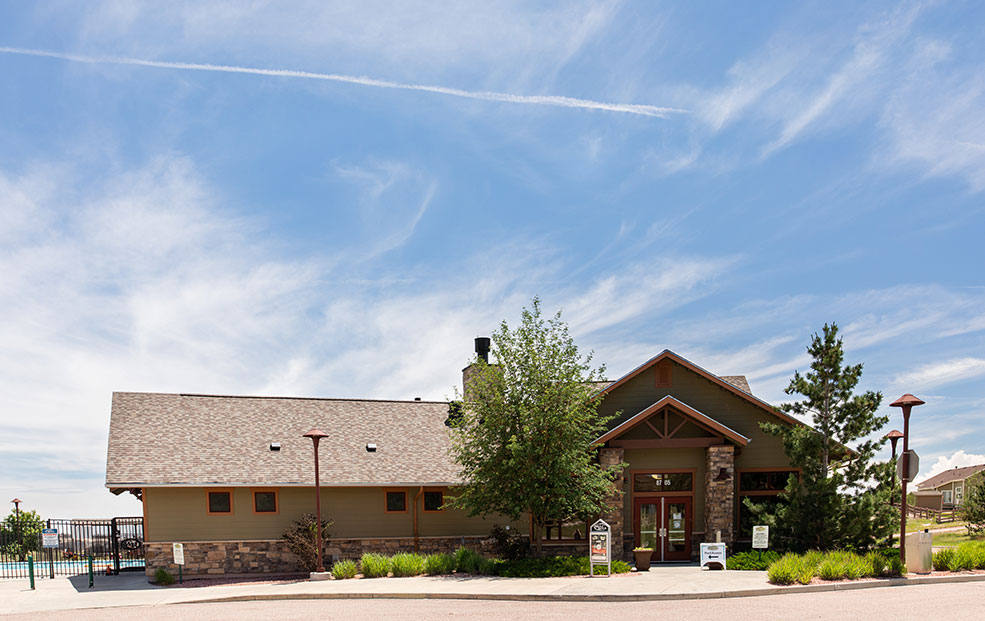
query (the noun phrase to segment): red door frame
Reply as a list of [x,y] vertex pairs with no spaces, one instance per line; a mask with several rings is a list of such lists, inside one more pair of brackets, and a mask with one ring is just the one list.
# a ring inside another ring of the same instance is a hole
[[634,546],[640,546],[640,531],[639,516],[641,504],[654,504],[658,506],[658,514],[660,518],[659,532],[668,532],[670,522],[669,505],[673,503],[686,505],[684,525],[685,529],[685,547],[684,551],[672,552],[668,550],[669,542],[667,535],[658,536],[660,542],[659,549],[655,550],[653,561],[657,562],[666,561],[691,561],[691,539],[693,528],[693,496],[641,496],[634,499],[633,525],[634,529]]

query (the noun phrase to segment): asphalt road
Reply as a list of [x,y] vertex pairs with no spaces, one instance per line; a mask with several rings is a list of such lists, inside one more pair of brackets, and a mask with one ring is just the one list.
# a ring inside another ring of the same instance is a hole
[[250,619],[384,619],[388,621],[443,619],[528,619],[566,621],[576,620],[669,618],[675,621],[686,619],[716,619],[730,621],[738,619],[863,619],[867,621],[911,619],[960,621],[985,619],[985,582],[878,588],[853,591],[807,593],[727,599],[616,603],[519,602],[459,600],[287,600],[108,608],[8,616],[4,619],[84,620],[137,619],[141,621],[185,619],[210,621]]

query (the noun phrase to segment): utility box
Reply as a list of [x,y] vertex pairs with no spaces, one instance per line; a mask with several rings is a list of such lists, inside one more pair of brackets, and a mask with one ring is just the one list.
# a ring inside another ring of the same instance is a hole
[[915,573],[930,573],[932,570],[932,559],[933,555],[932,544],[933,535],[926,528],[924,531],[911,535],[906,538],[906,563],[908,572]]

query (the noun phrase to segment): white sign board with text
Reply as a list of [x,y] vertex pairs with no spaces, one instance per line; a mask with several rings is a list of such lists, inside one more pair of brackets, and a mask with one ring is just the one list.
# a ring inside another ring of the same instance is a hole
[[752,547],[754,549],[765,549],[769,547],[768,540],[769,542],[769,527],[765,525],[753,526]]
[[590,548],[590,571],[593,576],[595,564],[602,565],[606,565],[608,574],[611,575],[611,528],[605,521],[600,519],[593,524],[590,528],[589,536]]
[[59,548],[59,539],[57,529],[45,528],[47,529],[42,529],[42,548]]
[[177,565],[181,565],[185,564],[184,555],[184,548],[182,543],[173,543],[173,549],[174,563]]
[[702,568],[706,567],[713,568],[717,567],[723,570],[726,569],[726,544],[722,543],[700,543],[700,565]]

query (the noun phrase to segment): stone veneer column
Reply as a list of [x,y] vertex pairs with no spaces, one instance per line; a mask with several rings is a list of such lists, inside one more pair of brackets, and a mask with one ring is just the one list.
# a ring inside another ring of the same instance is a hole
[[[607,506],[603,513],[602,518],[611,526],[612,540],[612,559],[626,560],[623,543],[624,515],[623,493],[625,481],[621,468],[613,482],[612,490],[606,500]],[[602,448],[599,453],[599,462],[602,467],[606,468],[623,462],[624,452],[623,448]]]
[[[735,517],[734,498],[735,494],[734,445],[714,445],[707,448],[706,457],[705,490],[705,542],[715,542],[715,533],[720,530],[723,542],[731,543],[733,539],[733,528]],[[717,480],[723,467],[729,476],[724,480]]]

